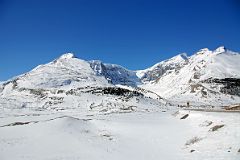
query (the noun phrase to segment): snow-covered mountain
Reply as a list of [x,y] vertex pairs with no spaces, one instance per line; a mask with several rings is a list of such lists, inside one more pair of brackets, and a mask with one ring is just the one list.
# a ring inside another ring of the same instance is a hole
[[25,74],[19,76],[15,78],[12,82],[13,83],[17,82],[15,87],[40,88],[55,88],[64,87],[72,88],[84,86],[100,86],[98,85],[104,86],[109,85],[105,78],[100,76],[96,76],[95,73],[90,66],[88,62],[77,58],[71,53],[67,53],[47,64],[41,65],[40,65],[35,68],[31,71]]
[[27,73],[13,78],[0,84],[0,105],[12,107],[21,107],[32,106],[46,108],[63,108],[67,105],[71,107],[80,107],[84,106],[86,110],[96,108],[102,108],[98,110],[112,111],[117,108],[127,108],[131,110],[137,106],[142,106],[144,109],[144,105],[153,106],[152,104],[164,104],[168,102],[177,105],[184,105],[188,102],[192,105],[219,106],[240,103],[240,87],[239,83],[240,75],[240,54],[229,50],[224,47],[220,47],[215,50],[203,49],[188,57],[186,53],[180,54],[167,60],[158,63],[151,67],[144,70],[132,71],[118,65],[112,64],[107,64],[97,60],[89,61],[82,60],[76,57],[71,53],[67,53],[47,64],[40,65]]
[[165,102],[155,94],[141,89],[129,87],[126,88],[115,86],[115,84],[124,84],[131,85],[131,81],[135,83],[133,72],[127,70],[120,66],[107,64],[104,64],[98,61],[93,61],[89,62],[77,58],[71,53],[67,53],[47,64],[41,65],[27,73],[16,77],[0,85],[0,107],[9,108],[33,108],[62,110],[69,108],[80,109],[82,113],[93,111],[106,113],[113,112],[128,112],[136,110],[146,110],[145,106],[149,106],[148,109],[155,108],[158,106],[162,106]]
[[145,70],[137,71],[137,75],[144,80],[144,84],[140,86],[142,87],[155,92],[161,96],[172,101],[176,101],[176,104],[185,104],[189,101],[191,104],[206,105],[212,106],[213,105],[226,105],[234,103],[239,103],[240,88],[239,84],[240,76],[240,54],[229,50],[224,47],[220,47],[215,50],[211,51],[205,48],[200,50],[188,58],[185,54],[174,57],[169,60],[161,62]]

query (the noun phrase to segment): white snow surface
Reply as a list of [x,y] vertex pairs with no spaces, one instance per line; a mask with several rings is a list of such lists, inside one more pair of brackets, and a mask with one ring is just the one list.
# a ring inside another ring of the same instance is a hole
[[[45,160],[54,159],[71,160],[80,159],[97,160],[101,159],[108,160],[117,159],[121,160],[123,159],[130,160],[134,159],[143,160],[147,159],[152,160],[160,159],[175,160],[189,160],[193,159],[200,160],[204,159],[219,160],[224,160],[228,159],[235,160],[239,159],[238,149],[240,148],[240,144],[238,140],[240,137],[240,118],[239,113],[224,113],[185,111],[166,110],[166,112],[157,111],[151,112],[138,112],[121,114],[99,115],[85,115],[75,110],[71,110],[58,112],[48,111],[33,111],[32,110],[2,110],[1,114],[0,141],[0,159],[3,160]],[[211,131],[211,128],[217,125],[225,125],[216,131]],[[190,115],[185,119],[179,119],[186,114]],[[19,122],[26,123],[21,125]]]

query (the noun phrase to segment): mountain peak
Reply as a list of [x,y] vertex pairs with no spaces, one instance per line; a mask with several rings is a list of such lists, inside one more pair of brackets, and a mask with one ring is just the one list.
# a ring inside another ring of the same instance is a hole
[[61,59],[67,59],[76,58],[76,56],[72,53],[66,53],[62,55],[58,58]]
[[211,51],[207,48],[203,48],[198,51],[202,52],[206,52]]
[[188,58],[186,53],[181,53],[177,55],[166,61],[168,61],[177,62],[175,63],[180,62],[184,60],[185,62]]
[[218,47],[218,48],[213,51],[219,53],[220,53],[228,51],[226,50],[228,49],[224,46],[222,46]]
[[212,53],[211,52],[208,48],[203,48],[201,49],[194,54],[199,55],[200,55]]

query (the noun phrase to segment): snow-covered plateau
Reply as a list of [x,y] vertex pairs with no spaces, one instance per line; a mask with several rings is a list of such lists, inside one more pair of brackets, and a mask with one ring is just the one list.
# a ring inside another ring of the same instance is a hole
[[229,50],[224,47],[220,47],[215,50],[202,49],[190,56],[185,53],[180,54],[174,57],[156,64],[144,70],[131,71],[119,65],[104,63],[98,60],[87,61],[77,58],[73,53],[66,53],[51,62],[41,65],[26,73],[0,83],[0,160],[89,160],[132,159],[142,160],[149,159],[184,160],[191,159],[240,160],[240,54]]

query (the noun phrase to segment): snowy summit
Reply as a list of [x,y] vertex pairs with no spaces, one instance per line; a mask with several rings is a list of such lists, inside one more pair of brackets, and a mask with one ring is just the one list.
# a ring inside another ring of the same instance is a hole
[[75,53],[66,53],[62,55],[61,54],[60,59],[66,59],[75,58],[77,57],[73,54]]

